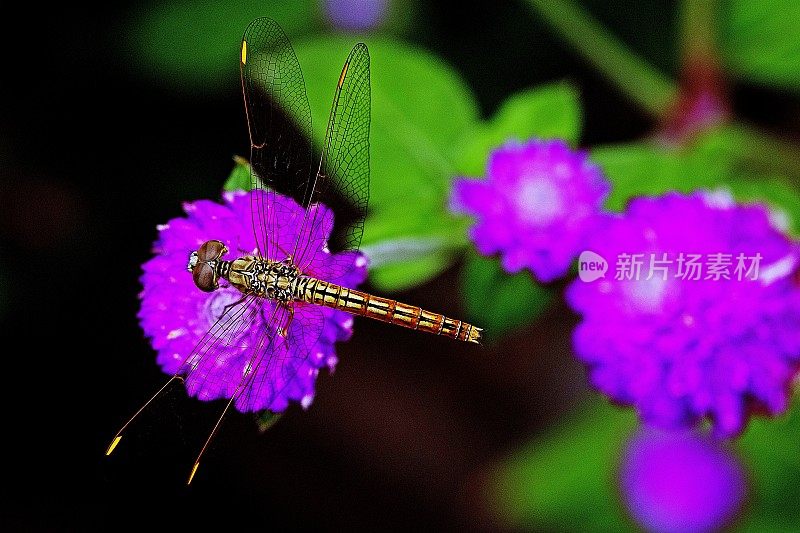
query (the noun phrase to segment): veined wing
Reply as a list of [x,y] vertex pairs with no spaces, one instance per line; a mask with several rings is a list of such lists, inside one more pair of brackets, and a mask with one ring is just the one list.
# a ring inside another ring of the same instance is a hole
[[[292,255],[297,266],[303,271],[310,265],[315,254],[327,244],[332,252],[359,250],[367,211],[369,192],[370,72],[370,59],[366,44],[359,43],[351,51],[344,65],[336,88],[328,122],[319,168],[314,178],[310,181],[302,202],[307,209]],[[343,273],[354,264],[352,257],[342,259],[340,267]],[[336,208],[336,225],[330,238],[326,240],[326,235],[333,224],[333,213],[330,208]],[[329,209],[320,208],[320,204],[326,205]]]
[[254,191],[262,190],[264,194],[251,194],[253,228],[260,255],[269,260],[281,260],[285,257],[278,248],[277,228],[278,222],[291,214],[279,212],[280,204],[274,200],[276,192],[295,198],[303,198],[311,177],[311,145],[303,135],[311,135],[312,122],[310,109],[300,65],[290,43],[279,25],[269,18],[257,18],[249,24],[242,39],[240,68],[242,87],[251,144],[251,186]]
[[[298,231],[292,257],[301,272],[306,271],[317,253],[327,245],[332,252],[357,251],[360,245],[369,197],[369,149],[370,99],[369,55],[366,45],[358,44],[352,50],[345,63],[337,85],[332,105],[318,172],[309,183],[300,203],[307,209]],[[301,372],[317,372],[307,360],[323,330],[325,318],[322,308],[296,301],[293,305],[294,313],[284,344],[270,351],[269,357],[262,358],[254,371],[253,380],[237,403],[241,410],[253,410],[252,403],[265,395],[272,398],[282,395],[287,388],[297,387],[296,380]],[[344,276],[355,264],[353,256],[343,255],[338,264],[332,264],[334,277]],[[326,238],[333,225],[333,208],[337,208],[337,224],[330,239]],[[278,323],[290,318],[276,317]]]
[[252,327],[256,326],[260,310],[259,299],[254,296],[247,296],[224,308],[215,322],[178,366],[177,370],[161,388],[146,402],[135,413],[118,431],[107,451],[106,455],[110,455],[119,442],[125,429],[156,399],[167,390],[168,386],[175,380],[184,381],[188,387],[203,386],[205,378],[202,372],[197,372],[198,368],[205,368],[216,363],[220,357],[236,345],[242,334]]

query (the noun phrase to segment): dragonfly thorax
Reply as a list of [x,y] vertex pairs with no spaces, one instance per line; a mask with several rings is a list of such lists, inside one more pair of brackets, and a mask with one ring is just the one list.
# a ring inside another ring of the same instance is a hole
[[279,262],[275,262],[251,256],[246,256],[227,263],[229,267],[224,269],[224,278],[245,294],[250,294],[279,301],[286,302],[293,301],[298,282],[301,277],[299,270],[289,259]]
[[220,258],[229,251],[221,241],[213,240],[205,243],[197,250],[190,254],[187,269],[192,272],[194,281],[197,287],[206,292],[211,292],[219,288],[219,279],[225,280],[245,294],[249,294],[284,302],[288,302],[295,299],[301,274],[290,258],[280,261],[271,261],[253,256],[244,256],[229,262]]

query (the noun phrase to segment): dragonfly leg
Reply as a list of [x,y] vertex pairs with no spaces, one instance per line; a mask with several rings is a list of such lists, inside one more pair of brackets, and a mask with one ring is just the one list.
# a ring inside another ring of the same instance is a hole
[[247,298],[248,294],[244,294],[243,297],[236,301],[232,303],[225,306],[224,306],[222,314],[223,316],[229,309],[238,305]]
[[289,253],[284,250],[280,245],[276,243],[276,245],[278,248],[286,257],[283,262],[291,265],[293,264],[292,257]]
[[288,314],[288,318],[284,326],[278,329],[278,333],[281,337],[285,338],[288,334],[288,329],[294,317],[294,307],[291,305],[282,303],[281,305],[286,309]]

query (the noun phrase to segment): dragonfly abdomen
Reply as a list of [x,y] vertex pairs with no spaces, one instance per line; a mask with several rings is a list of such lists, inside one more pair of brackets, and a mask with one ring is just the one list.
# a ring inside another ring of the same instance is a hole
[[296,286],[296,298],[305,302],[345,311],[354,315],[366,317],[421,331],[448,337],[458,340],[480,344],[482,329],[465,322],[390,299],[380,297],[314,278],[301,278]]

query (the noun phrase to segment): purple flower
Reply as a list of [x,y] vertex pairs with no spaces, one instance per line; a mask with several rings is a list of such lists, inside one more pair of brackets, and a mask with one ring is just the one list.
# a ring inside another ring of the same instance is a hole
[[[237,289],[220,284],[221,289],[205,294],[195,286],[186,268],[188,255],[209,239],[220,239],[230,251],[226,259],[254,253],[256,247],[251,218],[251,194],[264,194],[259,191],[250,193],[225,193],[223,204],[205,200],[184,204],[186,217],[176,218],[159,227],[159,236],[154,247],[156,255],[143,265],[141,308],[138,315],[143,330],[157,352],[157,361],[165,373],[175,373],[203,335],[207,332],[228,305],[243,297]],[[274,308],[273,302],[265,299],[257,302],[256,324],[235,332],[226,347],[199,361],[186,380],[187,393],[202,400],[231,398],[245,372],[257,367],[250,386],[239,395],[235,404],[240,411],[257,411],[267,409],[277,413],[285,410],[290,399],[308,407],[313,399],[315,379],[320,368],[327,367],[332,371],[337,361],[333,343],[351,337],[353,320],[350,314],[327,308],[317,308],[324,318],[321,335],[318,330],[306,342],[314,344],[307,358],[300,360],[307,351],[298,349],[301,343],[274,342],[270,351],[278,363],[247,366],[253,350],[247,347],[256,346]],[[324,248],[319,248],[304,274],[353,288],[366,278],[366,259],[358,253],[331,254]],[[278,245],[285,250],[292,250],[297,229],[304,213],[304,209],[288,197],[276,196],[278,212],[285,214],[278,232]],[[303,325],[303,304],[296,304],[296,315],[290,325],[288,338],[302,339],[312,328]],[[326,238],[331,233],[333,217],[323,218],[331,223],[319,229]],[[353,265],[353,269],[342,269],[342,259]],[[323,205],[315,208],[327,210]]]
[[324,0],[324,9],[327,17],[332,24],[337,27],[344,30],[365,30],[377,27],[383,20],[386,15],[388,0]]
[[[596,226],[587,247],[614,265],[604,277],[590,284],[576,279],[567,290],[567,301],[584,318],[573,334],[577,356],[588,365],[592,384],[616,402],[635,406],[643,420],[664,427],[690,426],[707,416],[719,436],[733,436],[741,430],[752,407],[775,415],[786,410],[790,383],[800,361],[800,291],[791,277],[797,263],[796,245],[771,224],[767,209],[760,205],[738,206],[725,194],[700,192],[689,195],[672,193],[656,198],[633,199],[623,215],[608,215]],[[691,254],[712,259],[719,254],[730,254],[729,279],[710,277],[712,270],[700,271],[700,279],[679,277],[688,273],[688,262],[680,263],[681,253],[686,261]],[[739,254],[748,259],[760,255],[759,272],[739,280],[736,271]],[[634,277],[621,259],[626,255],[643,254],[641,273]],[[665,271],[650,270],[650,265],[666,258]]]
[[645,530],[674,533],[715,531],[728,523],[742,506],[747,490],[745,473],[736,458],[717,443],[687,431],[673,432],[644,428],[630,440],[623,455],[619,476],[622,497],[630,514]]
[[501,254],[503,268],[512,274],[528,267],[541,281],[548,282],[566,274],[573,260],[585,246],[585,238],[594,218],[598,216],[603,201],[609,190],[609,185],[599,168],[590,161],[584,152],[574,152],[561,140],[531,140],[524,144],[510,142],[494,151],[488,161],[486,180],[456,179],[451,199],[451,211],[474,215],[478,222],[471,228],[470,235],[480,253],[486,255]]

